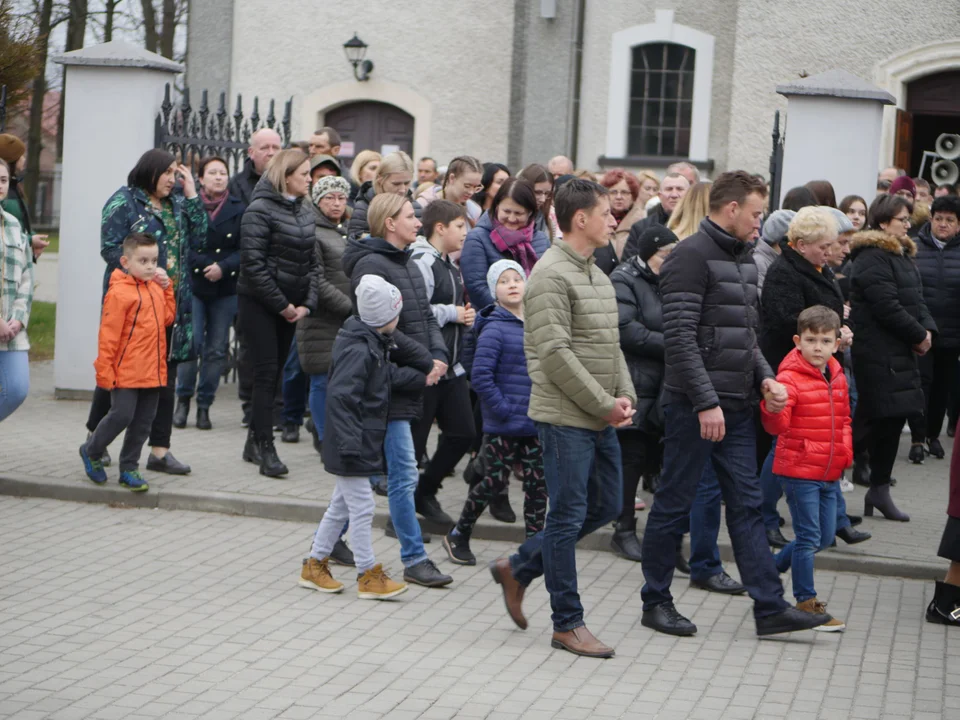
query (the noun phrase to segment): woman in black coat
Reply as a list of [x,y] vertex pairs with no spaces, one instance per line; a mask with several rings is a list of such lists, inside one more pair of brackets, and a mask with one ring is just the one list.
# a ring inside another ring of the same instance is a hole
[[664,227],[658,227],[641,237],[639,253],[614,269],[610,278],[615,290],[618,307],[620,342],[637,396],[636,410],[632,425],[618,432],[622,456],[623,476],[623,502],[621,515],[617,522],[611,544],[614,551],[623,557],[637,562],[641,562],[641,545],[636,535],[636,493],[642,475],[659,473],[661,458],[660,442],[664,431],[659,402],[664,373],[664,345],[662,303],[659,286],[659,268],[677,242],[676,234]]
[[881,195],[872,203],[868,215],[868,230],[855,235],[852,242],[851,303],[851,319],[856,338],[851,350],[859,397],[854,420],[855,436],[865,437],[870,459],[870,486],[865,499],[865,515],[872,515],[875,507],[888,519],[908,521],[909,517],[895,506],[890,495],[890,475],[897,453],[901,431],[907,417],[923,413],[924,403],[917,357],[929,351],[936,325],[924,301],[920,275],[914,262],[917,247],[907,235],[911,217],[909,202],[897,196]]
[[254,374],[252,421],[243,454],[244,461],[259,463],[261,474],[271,477],[283,476],[289,471],[277,456],[273,439],[273,404],[280,371],[289,353],[297,322],[316,310],[319,278],[315,236],[316,212],[305,198],[309,191],[309,160],[300,149],[289,149],[276,154],[256,187],[251,203],[244,214],[241,225],[241,254],[238,293],[238,318],[243,335],[254,340],[248,347]]
[[199,358],[178,365],[176,390],[177,404],[173,421],[174,427],[186,427],[192,396],[197,395],[197,429],[212,430],[209,413],[226,362],[230,330],[237,313],[237,283],[240,270],[240,251],[241,221],[246,205],[228,190],[229,174],[226,161],[219,156],[208,156],[199,165],[200,196],[208,218],[205,244],[191,237],[188,259],[188,271],[193,293],[192,304],[193,337]]

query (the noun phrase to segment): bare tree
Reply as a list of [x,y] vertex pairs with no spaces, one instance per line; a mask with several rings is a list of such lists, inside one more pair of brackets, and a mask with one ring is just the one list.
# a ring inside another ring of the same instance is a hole
[[25,192],[27,201],[33,210],[38,187],[42,144],[42,136],[44,101],[47,88],[45,72],[43,72],[49,51],[49,39],[54,0],[41,0],[39,8],[37,45],[38,57],[42,63],[33,83],[30,112],[30,119],[27,144],[30,151],[27,157],[25,181]]
[[156,20],[156,11],[152,0],[141,0],[142,14],[143,24],[145,32],[145,48],[149,51],[154,52],[158,52],[159,38]]
[[110,42],[113,38],[117,8],[122,0],[105,0],[104,17],[104,42]]

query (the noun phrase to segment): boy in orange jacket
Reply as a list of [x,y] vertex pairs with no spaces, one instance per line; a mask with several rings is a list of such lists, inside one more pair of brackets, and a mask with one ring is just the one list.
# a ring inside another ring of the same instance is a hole
[[[832,544],[836,529],[836,493],[833,485],[852,462],[853,454],[848,385],[842,368],[835,358],[841,324],[838,314],[827,307],[818,305],[806,309],[799,314],[797,335],[793,338],[795,347],[780,364],[777,380],[787,389],[788,399],[785,408],[776,414],[769,411],[765,400],[761,403],[762,421],[765,429],[777,438],[773,469],[775,477],[781,482],[791,515],[796,538],[785,546],[774,559],[781,574],[792,567],[793,590],[799,611],[824,614],[826,605],[817,599],[813,578],[814,554]],[[836,617],[813,630],[831,632],[843,631],[845,624]]]
[[140,456],[156,412],[160,391],[167,383],[167,353],[165,328],[173,324],[175,315],[175,297],[170,279],[157,275],[158,249],[155,237],[139,233],[128,236],[123,243],[122,269],[113,272],[103,306],[99,333],[98,356],[94,364],[97,386],[111,391],[111,409],[79,451],[88,479],[99,485],[105,484],[107,477],[101,459],[106,448],[121,432],[126,431],[119,460],[120,484],[135,492],[148,491],[148,485],[138,470]]

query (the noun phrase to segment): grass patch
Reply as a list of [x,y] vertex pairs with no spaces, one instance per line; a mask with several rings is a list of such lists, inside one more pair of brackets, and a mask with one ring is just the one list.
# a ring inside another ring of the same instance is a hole
[[48,233],[47,239],[50,243],[48,247],[43,251],[46,253],[59,253],[59,247],[60,239],[58,231]]
[[51,360],[54,356],[56,316],[56,303],[33,301],[29,324],[27,331],[31,346],[28,358],[32,361]]

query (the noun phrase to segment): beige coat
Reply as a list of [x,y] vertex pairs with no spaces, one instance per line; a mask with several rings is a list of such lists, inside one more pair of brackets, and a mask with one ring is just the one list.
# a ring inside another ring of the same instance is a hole
[[622,259],[624,247],[628,238],[631,227],[637,222],[646,217],[646,211],[644,205],[636,201],[624,218],[619,224],[615,231],[612,243],[618,260]]

